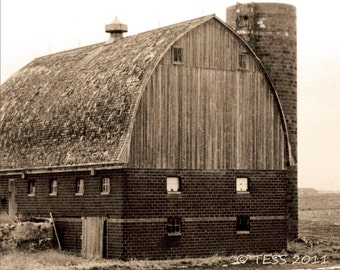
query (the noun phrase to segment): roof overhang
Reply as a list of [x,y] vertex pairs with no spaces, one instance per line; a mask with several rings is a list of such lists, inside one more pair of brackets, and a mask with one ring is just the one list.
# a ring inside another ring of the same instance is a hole
[[21,175],[23,179],[26,174],[37,174],[56,173],[79,172],[84,172],[88,171],[91,175],[95,175],[95,171],[109,170],[122,169],[127,167],[127,163],[95,163],[91,164],[85,164],[69,165],[55,166],[51,166],[31,168],[4,169],[0,171],[0,175],[5,175],[10,176]]

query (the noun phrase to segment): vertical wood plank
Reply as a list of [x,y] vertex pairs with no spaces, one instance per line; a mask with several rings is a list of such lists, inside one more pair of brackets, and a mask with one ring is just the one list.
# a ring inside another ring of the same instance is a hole
[[89,259],[99,259],[103,257],[103,247],[104,225],[104,217],[82,217],[82,248],[81,255]]
[[218,23],[211,21],[194,29],[175,43],[183,47],[185,62],[181,65],[173,65],[171,61],[171,50],[168,51],[152,75],[142,98],[133,131],[130,158],[130,167],[165,168],[218,169],[279,169],[284,168],[284,134],[278,108],[275,102],[265,75],[253,57],[249,53],[249,70],[242,71],[238,70],[238,55],[240,48],[240,41],[227,31]]

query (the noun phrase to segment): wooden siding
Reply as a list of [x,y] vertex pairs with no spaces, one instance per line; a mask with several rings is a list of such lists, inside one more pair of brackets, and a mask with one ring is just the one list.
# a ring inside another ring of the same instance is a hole
[[15,218],[16,217],[18,205],[17,204],[17,180],[15,179],[9,179],[9,207],[8,211],[9,215],[11,218]]
[[185,34],[174,46],[183,48],[183,64],[179,65],[172,64],[171,57],[171,49],[166,53],[150,79],[140,103],[132,136],[129,165],[133,167],[150,168],[213,169],[285,169],[285,137],[279,110],[265,75],[252,55],[248,53],[248,70],[238,70],[238,55],[246,49],[239,40],[219,23],[215,21],[210,21]]
[[103,248],[104,226],[104,217],[84,217],[82,221],[82,250],[81,255],[89,259],[99,259],[103,258]]

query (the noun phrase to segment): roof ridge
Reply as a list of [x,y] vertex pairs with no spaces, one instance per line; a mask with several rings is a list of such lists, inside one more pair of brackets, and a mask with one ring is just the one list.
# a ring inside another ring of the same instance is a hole
[[[99,43],[42,56],[33,60],[19,71],[15,77],[9,78],[1,88],[6,97],[2,106],[4,111],[3,118],[0,124],[0,132],[5,132],[0,140],[3,163],[0,167],[10,169],[32,167],[60,166],[64,165],[119,162],[129,140],[128,136],[136,112],[137,104],[150,75],[168,48],[177,40],[190,30],[212,19],[215,15],[207,15],[133,35],[127,36],[120,40],[111,44]],[[110,103],[110,110],[101,111]],[[30,155],[22,155],[25,150]],[[107,149],[103,151],[104,141]]]
[[[184,24],[196,21],[203,20],[201,19],[206,18],[206,20],[208,20],[217,16],[214,14],[209,14],[211,15],[206,15],[194,18],[179,22],[175,23],[171,23],[171,24],[156,28],[152,29],[137,33],[136,35],[142,34],[154,31],[160,30],[165,28],[172,27],[182,24]],[[130,36],[125,36],[128,37],[134,36],[132,35]]]
[[[204,18],[208,20],[214,17],[218,19],[215,14],[215,13],[207,15],[206,15],[194,18],[179,22],[152,29],[136,33],[137,34],[127,35],[123,39],[128,39],[135,36],[141,35],[155,31],[161,30],[167,28],[173,27],[179,25],[201,20]],[[86,45],[74,48],[67,49],[39,56],[33,59],[32,61],[38,60],[45,57],[52,56],[65,53],[83,49],[96,46],[105,45],[105,41],[95,43]]]

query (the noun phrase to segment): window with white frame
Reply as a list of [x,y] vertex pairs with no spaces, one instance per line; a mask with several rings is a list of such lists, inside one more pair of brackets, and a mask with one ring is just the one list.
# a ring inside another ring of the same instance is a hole
[[50,195],[53,196],[57,195],[58,187],[58,183],[56,179],[52,179],[54,180],[50,180]]
[[181,235],[182,231],[182,229],[181,218],[177,217],[169,217],[167,223],[167,235],[170,236],[176,236]]
[[35,196],[36,193],[36,189],[35,180],[29,180],[28,183],[28,195],[31,196]]
[[110,192],[110,178],[104,177],[106,178],[102,178],[101,185],[101,194],[109,194]]
[[180,193],[180,178],[178,177],[167,177],[167,192],[170,193]]
[[83,195],[84,193],[84,179],[76,179],[76,195]]
[[250,217],[248,216],[237,216],[237,222],[236,226],[237,232],[238,234],[249,233],[250,231]]
[[236,178],[236,192],[240,194],[248,194],[249,192],[249,178],[245,177],[240,177]]

